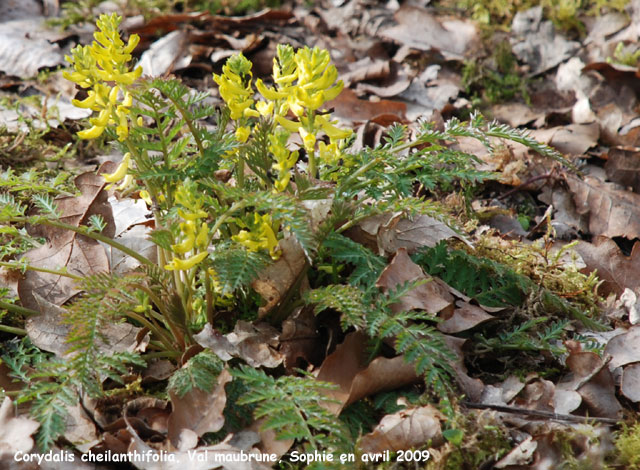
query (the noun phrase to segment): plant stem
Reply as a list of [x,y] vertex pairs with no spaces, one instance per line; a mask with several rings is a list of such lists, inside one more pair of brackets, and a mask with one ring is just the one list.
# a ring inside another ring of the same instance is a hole
[[39,315],[41,312],[34,310],[24,307],[12,304],[6,302],[0,301],[0,308],[11,312],[28,316]]
[[24,329],[20,328],[12,327],[5,325],[0,324],[0,331],[13,334],[20,336],[26,336],[28,332]]
[[[92,232],[81,226],[76,226],[48,219],[44,219],[38,218],[35,223],[69,230],[92,239],[103,242],[112,247],[132,257],[141,263],[150,266],[155,266],[150,260],[131,249],[123,245],[108,237],[96,232]],[[10,219],[15,222],[30,222],[29,217],[17,217]]]
[[70,278],[78,281],[82,279],[82,277],[74,275],[64,271],[44,268],[34,266],[30,265],[23,265],[16,263],[0,262],[0,266],[7,267],[11,269],[20,270],[24,269],[26,270],[40,272],[57,275]]

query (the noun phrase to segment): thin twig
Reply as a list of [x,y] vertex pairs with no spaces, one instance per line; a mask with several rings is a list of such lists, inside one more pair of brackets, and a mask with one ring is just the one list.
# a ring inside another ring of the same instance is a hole
[[584,422],[594,421],[606,424],[618,424],[619,420],[609,418],[569,415],[539,410],[534,410],[510,406],[489,404],[468,402],[464,400],[461,404],[469,408],[478,409],[491,409],[502,412],[516,414],[521,414],[532,417],[559,421]]

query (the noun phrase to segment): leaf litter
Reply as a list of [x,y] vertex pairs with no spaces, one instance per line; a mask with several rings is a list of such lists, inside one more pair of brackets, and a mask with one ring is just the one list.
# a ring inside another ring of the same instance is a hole
[[[598,272],[600,294],[612,294],[626,315],[616,319],[619,334],[603,340],[603,356],[566,344],[561,373],[547,379],[532,371],[523,379],[511,375],[498,381],[475,364],[468,349],[479,329],[492,326],[507,314],[486,307],[424,270],[409,257],[422,248],[463,241],[471,251],[474,239],[467,240],[440,221],[424,215],[408,219],[390,213],[360,222],[349,236],[389,259],[376,284],[386,291],[407,282],[422,281],[392,306],[395,312],[420,309],[440,318],[437,327],[446,337],[456,355],[455,373],[469,405],[495,406],[493,416],[516,435],[507,454],[493,462],[495,468],[555,468],[565,457],[558,444],[561,433],[572,431],[577,458],[604,460],[599,446],[576,437],[580,432],[597,434],[605,447],[610,420],[619,421],[626,401],[639,402],[640,362],[634,300],[626,300],[640,291],[640,274],[637,267],[638,173],[637,70],[606,62],[619,42],[637,39],[640,10],[632,1],[628,15],[611,11],[588,23],[584,37],[569,37],[544,18],[541,6],[516,14],[511,26],[510,45],[524,75],[541,77],[547,89],[532,89],[531,104],[514,101],[491,106],[495,119],[531,129],[531,136],[556,148],[573,162],[586,161],[594,170],[585,175],[557,171],[557,166],[511,144],[501,153],[457,143],[500,174],[502,202],[508,212],[522,206],[521,195],[538,209],[530,220],[545,227],[545,213],[551,226],[569,225],[586,272]],[[251,56],[262,76],[271,68],[268,61],[275,43],[333,46],[342,77],[349,87],[331,104],[337,118],[356,128],[362,146],[383,141],[387,123],[412,123],[435,112],[449,114],[469,111],[460,76],[463,61],[482,55],[477,24],[467,19],[449,17],[425,5],[394,5],[365,7],[354,0],[260,12],[242,17],[179,13],[157,17],[128,28],[142,36],[144,72],[154,76],[176,73],[205,87],[195,70],[210,72],[235,50]],[[319,324],[302,311],[287,320],[281,334],[261,324],[237,323],[235,332],[223,335],[206,327],[196,338],[200,344],[213,350],[223,361],[240,360],[257,367],[293,369],[307,363],[318,379],[335,383],[338,388],[326,392],[336,401],[327,405],[336,416],[351,404],[384,391],[410,387],[417,378],[402,356],[380,357],[368,362],[363,336],[355,331],[337,339],[320,355]],[[170,410],[153,406],[146,408],[150,426],[141,418],[124,415],[118,428],[99,435],[103,448],[159,452],[152,436],[179,459],[172,468],[186,467],[188,449],[203,454],[251,452],[274,445],[273,436],[240,429],[216,445],[202,445],[202,435],[222,428],[229,375],[222,372],[213,392],[171,398]],[[105,234],[144,252],[149,229],[140,201],[109,199],[101,178],[87,173],[75,179],[81,195],[54,200],[66,223],[76,226],[99,214],[108,222]],[[128,257],[105,252],[105,247],[75,233],[48,227],[38,233],[46,242],[25,255],[34,265],[83,275],[111,270],[124,275],[138,266]],[[59,321],[65,303],[79,292],[69,277],[29,271],[17,282],[21,303],[42,313],[27,323],[28,335],[37,346],[60,355],[65,353]],[[0,69],[7,75],[32,78],[40,68],[61,65],[68,39],[43,26],[43,11],[23,11],[0,26],[0,35],[10,35],[29,16],[33,36],[12,35],[0,51]],[[378,452],[424,446],[446,447],[441,428],[448,419],[429,404],[387,414],[361,441],[362,450]],[[288,288],[298,281],[306,289],[304,252],[293,239],[281,242],[282,258],[261,274],[252,287],[266,300],[260,317],[277,308]],[[35,422],[14,415],[6,398],[0,416],[20,440],[0,434],[0,450],[31,449]],[[135,331],[106,334],[111,338],[127,338],[125,349],[135,347]],[[494,207],[499,192],[478,198],[478,208]],[[523,246],[534,243],[534,233],[516,232]],[[544,191],[527,181],[545,174]],[[493,223],[499,238],[513,229]],[[80,117],[62,111],[60,124]],[[70,441],[92,433],[88,430],[68,435]],[[217,468],[207,461],[186,468]],[[2,115],[3,122],[17,121],[17,115]],[[279,456],[286,452],[292,443],[280,445]],[[144,464],[137,468],[171,468]],[[248,468],[224,464],[220,468]],[[255,462],[251,468],[268,468]],[[588,415],[596,424],[585,424]]]

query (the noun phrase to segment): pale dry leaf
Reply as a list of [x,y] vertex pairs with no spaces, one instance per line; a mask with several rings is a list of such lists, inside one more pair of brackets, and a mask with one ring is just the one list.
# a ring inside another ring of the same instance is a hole
[[636,362],[640,362],[640,326],[632,326],[628,331],[610,339],[604,350],[605,357],[610,357],[611,359],[609,364],[611,368],[615,368]]
[[371,433],[367,434],[361,438],[360,445],[363,452],[375,453],[377,452],[405,450],[420,447],[427,444],[436,447],[443,442],[440,421],[444,419],[443,415],[434,407],[430,405],[400,411],[385,416]]
[[172,405],[172,411],[168,423],[168,436],[172,444],[177,450],[182,451],[193,449],[197,444],[199,437],[208,432],[218,432],[224,424],[224,417],[223,413],[227,399],[225,389],[225,385],[231,381],[233,376],[225,369],[219,374],[216,386],[210,393],[195,387],[181,397],[174,392],[169,392]]
[[186,67],[190,65],[192,58],[188,50],[190,39],[189,31],[185,30],[175,30],[151,44],[149,48],[143,53],[138,64],[143,68],[143,75],[151,77],[158,77]]
[[498,469],[509,468],[512,466],[523,466],[529,464],[538,445],[537,442],[532,440],[532,436],[530,436],[515,447],[504,457],[497,462],[493,467]]
[[[53,353],[60,357],[65,356],[70,346],[66,341],[72,326],[63,322],[66,310],[46,300],[36,292],[34,295],[41,315],[30,316],[26,321],[25,328],[31,342],[39,348]],[[138,344],[138,334],[142,329],[128,323],[117,323],[111,322],[101,330],[101,336],[96,342],[98,349],[104,353],[134,351]]]
[[625,367],[623,370],[621,382],[621,393],[630,400],[634,402],[640,402],[640,363],[634,363]]
[[478,38],[478,32],[476,27],[472,22],[457,19],[438,16],[423,8],[408,5],[404,5],[393,15],[398,24],[384,30],[379,34],[384,38],[389,39],[408,47],[424,51],[438,50],[448,60],[459,60],[466,56],[471,51],[473,44]]
[[12,460],[15,453],[20,452],[27,453],[32,450],[34,446],[34,442],[31,436],[38,428],[40,424],[36,421],[29,418],[17,416],[12,400],[8,397],[5,397],[0,408],[0,464],[9,460]]

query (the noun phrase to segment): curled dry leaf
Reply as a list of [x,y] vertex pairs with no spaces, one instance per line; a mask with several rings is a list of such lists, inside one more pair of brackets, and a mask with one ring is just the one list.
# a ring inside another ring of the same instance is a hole
[[264,323],[252,324],[241,320],[235,323],[233,332],[223,336],[215,330],[207,323],[201,332],[193,337],[202,346],[210,349],[223,360],[227,361],[234,357],[240,358],[253,367],[262,367],[275,368],[283,362],[283,356],[275,349],[278,345],[278,331],[269,325]]
[[582,179],[572,175],[566,175],[565,179],[573,196],[578,214],[589,214],[589,231],[594,235],[600,235],[610,237],[615,237],[619,236],[631,239],[640,238],[640,219],[638,211],[640,204],[640,195],[626,191],[611,183],[606,183],[594,177],[586,176]]
[[442,322],[438,323],[437,328],[441,331],[449,334],[462,332],[472,328],[481,323],[482,323],[495,318],[480,307],[463,301],[458,301],[452,315]]
[[[133,462],[134,466],[141,470],[214,470],[218,469],[229,470],[270,470],[271,466],[268,460],[264,463],[256,460],[262,457],[254,446],[260,439],[255,432],[246,431],[235,434],[229,434],[224,441],[216,445],[200,447],[194,450],[182,452],[161,452],[146,444],[131,425],[127,423],[127,430],[130,437],[129,445],[124,452],[135,452],[150,456],[146,460]],[[241,453],[254,455],[256,459],[250,462],[242,461],[240,457]]]
[[636,362],[640,362],[640,326],[632,326],[627,332],[614,337],[610,339],[605,348],[604,353],[605,357],[610,357],[611,359],[609,364],[611,368],[615,368]]
[[185,30],[177,30],[170,33],[156,41],[143,53],[138,64],[143,68],[143,75],[154,77],[158,77],[186,67],[190,64],[192,58],[188,51],[190,36],[189,32]]
[[168,437],[175,448],[180,451],[190,450],[196,447],[199,437],[208,432],[218,432],[224,424],[223,412],[226,404],[226,398],[225,385],[232,380],[232,375],[225,369],[219,374],[216,387],[210,392],[206,392],[196,387],[193,388],[183,396],[179,396],[174,392],[169,392],[173,409],[168,422]]
[[616,243],[608,237],[599,236],[594,238],[593,243],[581,241],[576,245],[575,249],[582,258],[588,271],[597,270],[598,277],[603,281],[599,290],[603,294],[611,293],[622,294],[626,287],[636,292],[640,287],[640,243],[636,242],[633,247],[630,256],[624,255]]
[[[71,274],[83,277],[109,270],[109,263],[104,249],[97,241],[65,229],[40,225],[30,229],[31,235],[44,237],[48,240],[41,246],[24,254],[30,265],[55,270],[65,269]],[[75,178],[75,183],[82,194],[78,197],[62,197],[55,200],[60,216],[60,221],[75,226],[86,224],[92,215],[100,215],[107,224],[103,234],[112,237],[114,232],[113,216],[107,198],[107,194],[103,189],[105,183],[102,176],[91,173],[84,173]],[[47,301],[60,306],[78,292],[75,286],[75,280],[65,276],[29,270],[18,283],[18,290],[21,302],[26,307],[37,310],[38,305],[34,297],[35,292]]]
[[403,355],[388,359],[381,357],[374,359],[367,367],[366,336],[360,332],[348,333],[343,343],[338,346],[335,351],[326,358],[318,372],[317,379],[339,385],[337,389],[326,390],[326,394],[336,402],[324,402],[323,406],[333,413],[339,415],[343,408],[355,402],[364,397],[383,391],[396,389],[418,381],[414,366],[405,362]]
[[640,402],[640,363],[634,363],[624,368],[621,383],[621,391],[623,395],[633,402]]
[[[453,297],[446,287],[433,278],[406,293],[392,308],[393,313],[417,309],[423,310],[429,313],[436,313],[453,306]],[[405,248],[400,248],[389,265],[384,269],[376,283],[376,287],[381,288],[386,291],[394,289],[407,282],[428,279],[421,268],[411,260]]]
[[567,366],[573,373],[573,378],[569,381],[562,384],[561,388],[578,391],[591,416],[602,417],[616,419],[620,418],[622,408],[615,395],[615,385],[613,377],[606,364],[599,356],[591,352],[571,352],[566,361]]
[[428,444],[435,447],[439,446],[443,441],[440,422],[444,417],[436,408],[430,405],[404,410],[385,416],[372,432],[363,436],[360,442],[360,446],[363,452],[372,453],[403,450],[420,447]]
[[505,468],[509,468],[512,466],[523,466],[529,463],[538,445],[536,441],[533,441],[531,435],[514,448],[504,457],[494,465],[494,468],[500,469]]
[[279,247],[281,251],[281,256],[276,262],[270,265],[260,273],[257,279],[252,284],[252,286],[268,303],[259,309],[259,318],[263,318],[274,307],[279,303],[282,298],[289,290],[292,285],[296,282],[303,271],[306,263],[305,253],[294,237],[287,237],[279,242]]
[[38,428],[40,424],[36,421],[28,418],[17,416],[13,403],[9,397],[5,397],[0,408],[0,467],[6,462],[13,460],[13,456],[17,452],[27,453],[34,448],[34,442],[31,436]]

